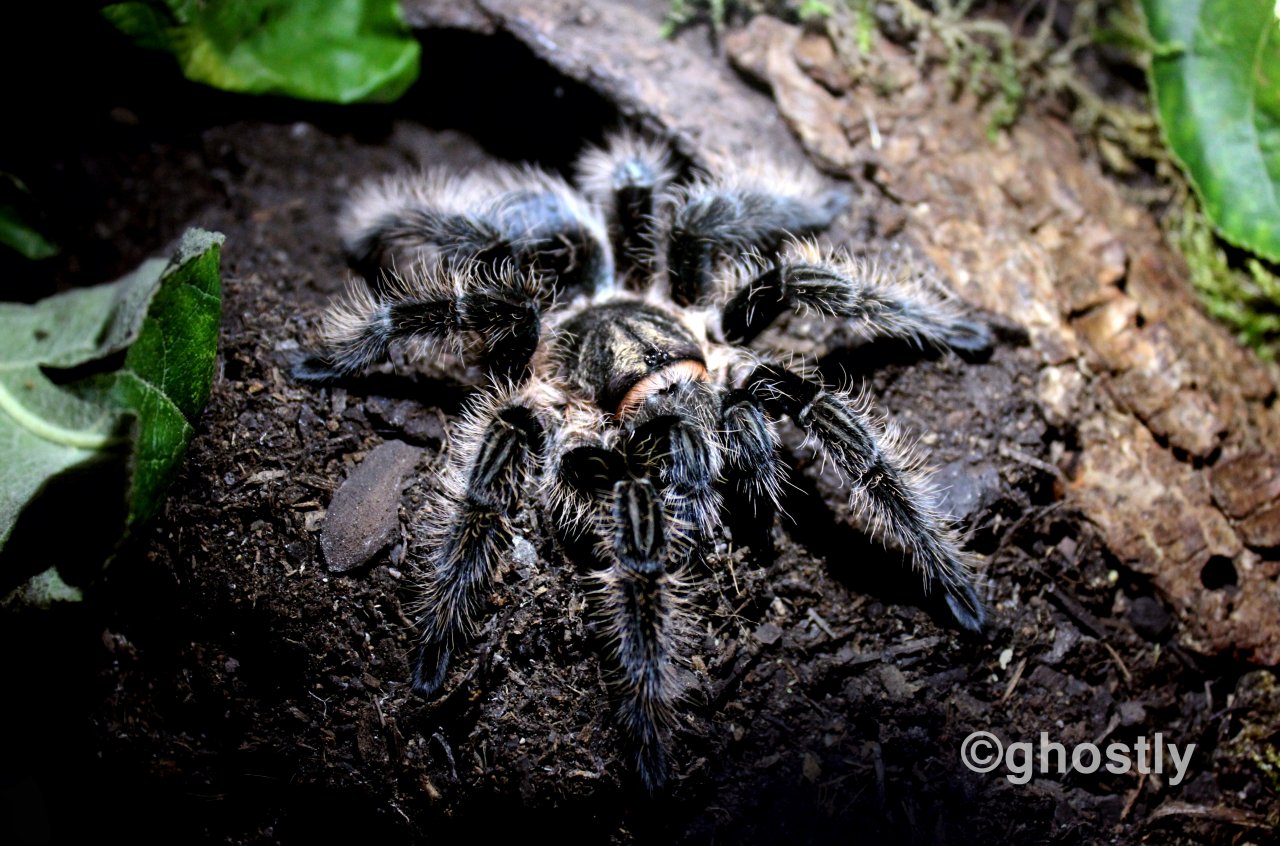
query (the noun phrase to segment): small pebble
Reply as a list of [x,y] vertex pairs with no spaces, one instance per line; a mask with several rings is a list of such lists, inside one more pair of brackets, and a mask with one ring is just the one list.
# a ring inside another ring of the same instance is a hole
[[330,571],[344,572],[364,564],[389,545],[399,532],[398,510],[401,492],[415,468],[423,450],[400,441],[387,441],[371,451],[351,473],[334,495],[327,511],[321,535],[321,546]]

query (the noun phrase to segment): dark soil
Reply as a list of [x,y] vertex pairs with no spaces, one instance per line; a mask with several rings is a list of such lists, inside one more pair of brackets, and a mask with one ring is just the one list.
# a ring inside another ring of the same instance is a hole
[[[793,322],[780,340],[818,354],[829,379],[866,381],[878,404],[921,441],[975,550],[983,556],[991,625],[984,637],[963,636],[894,554],[868,539],[844,508],[842,491],[790,432],[794,487],[773,535],[777,556],[754,556],[722,539],[693,580],[688,609],[698,633],[681,668],[688,688],[673,737],[674,775],[668,797],[650,803],[630,778],[599,671],[583,586],[528,514],[523,525],[537,555],[515,556],[492,595],[488,620],[437,699],[425,702],[409,691],[411,568],[404,549],[444,454],[446,425],[472,392],[472,384],[405,363],[323,390],[290,381],[288,357],[311,339],[324,305],[348,280],[332,221],[352,187],[367,177],[414,165],[465,167],[492,159],[535,159],[557,169],[619,120],[609,102],[553,74],[512,41],[446,32],[430,36],[422,83],[397,107],[336,109],[236,98],[163,83],[158,66],[118,70],[83,96],[74,139],[41,133],[24,149],[33,191],[50,199],[66,250],[40,282],[47,288],[113,278],[196,225],[223,232],[224,323],[215,390],[163,515],[127,547],[83,606],[4,619],[8,711],[2,790],[14,843],[128,836],[140,841],[255,843],[462,841],[519,828],[572,842],[910,842],[914,843],[1259,842],[1272,835],[1244,823],[1265,817],[1276,798],[1249,763],[1226,754],[1260,677],[1249,669],[1172,646],[1172,617],[1145,584],[1110,561],[1088,525],[1055,503],[1054,449],[1072,436],[1045,424],[1029,397],[1034,365],[1017,342],[1003,342],[986,363],[814,337],[819,327]],[[1064,744],[1153,736],[1197,745],[1186,781],[1175,787],[1153,776],[1049,774],[1022,786],[958,763],[961,740],[979,728],[1009,740],[1036,740],[1049,724]],[[418,471],[402,497],[395,540],[366,564],[341,573],[327,571],[319,540],[335,490],[370,450],[392,439],[420,448]],[[862,196],[847,230],[878,250],[910,250],[875,235],[874,201]],[[490,76],[442,95],[439,75],[467,59]],[[1155,816],[1160,806],[1201,809]]]

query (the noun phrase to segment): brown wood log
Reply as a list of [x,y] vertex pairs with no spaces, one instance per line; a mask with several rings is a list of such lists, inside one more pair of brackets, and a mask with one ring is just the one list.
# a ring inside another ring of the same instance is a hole
[[851,81],[825,40],[764,16],[726,38],[727,53],[738,70],[771,89],[772,103],[706,50],[657,38],[658,15],[617,2],[527,4],[508,0],[474,0],[462,4],[421,0],[409,4],[409,21],[419,28],[446,26],[510,33],[558,70],[607,96],[628,120],[668,138],[695,163],[708,163],[722,154],[763,147],[784,158],[803,152],[830,176],[861,182],[869,175],[875,190],[861,207],[873,231],[903,240],[934,264],[965,301],[1026,329],[1035,359],[1030,398],[1067,446],[1054,456],[1062,502],[1095,525],[1118,564],[1150,580],[1180,615],[1179,640],[1194,650],[1274,665],[1280,660],[1280,413],[1273,407],[1277,386],[1269,370],[1204,313],[1189,285],[1187,269],[1147,211],[1126,201],[1060,121],[1033,112],[991,141],[973,102],[953,98],[891,45],[880,43],[878,60],[892,82],[890,97]]

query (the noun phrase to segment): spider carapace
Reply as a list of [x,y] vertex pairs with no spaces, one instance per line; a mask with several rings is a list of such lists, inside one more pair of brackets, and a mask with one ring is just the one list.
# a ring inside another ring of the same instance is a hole
[[651,792],[663,788],[669,768],[665,737],[678,694],[671,661],[680,654],[682,621],[692,610],[677,601],[680,584],[723,528],[725,504],[771,521],[783,479],[777,423],[787,417],[844,472],[856,507],[875,531],[907,550],[929,588],[939,588],[960,626],[979,631],[985,618],[969,562],[924,473],[892,424],[872,412],[868,400],[826,385],[806,366],[771,356],[766,331],[785,311],[801,311],[852,324],[868,337],[890,337],[973,353],[990,349],[990,331],[921,275],[864,262],[808,240],[826,230],[849,205],[840,192],[822,190],[811,176],[757,160],[677,181],[666,149],[625,132],[581,157],[577,185],[533,168],[396,176],[364,187],[343,216],[343,237],[354,266],[365,274],[327,313],[320,346],[295,372],[302,379],[332,380],[385,360],[396,343],[419,355],[441,347],[490,374],[449,436],[450,464],[423,516],[413,544],[422,584],[413,684],[425,696],[446,684],[450,655],[465,644],[512,542],[519,509],[540,510],[568,547],[590,549],[594,606],[609,685],[637,775]]

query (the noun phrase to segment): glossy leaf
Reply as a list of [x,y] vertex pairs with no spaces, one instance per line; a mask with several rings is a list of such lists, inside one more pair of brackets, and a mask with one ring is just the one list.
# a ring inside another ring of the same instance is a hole
[[142,46],[167,50],[177,57],[187,78],[226,90],[343,103],[362,101],[388,102],[397,98],[417,79],[421,47],[410,34],[395,0],[133,0],[107,6],[102,13],[118,28]]
[[1161,121],[1169,146],[1186,170],[1211,221],[1226,240],[1273,261],[1280,261],[1280,25],[1274,0],[1142,0],[1150,33],[1156,45],[1151,66],[1151,80]]

